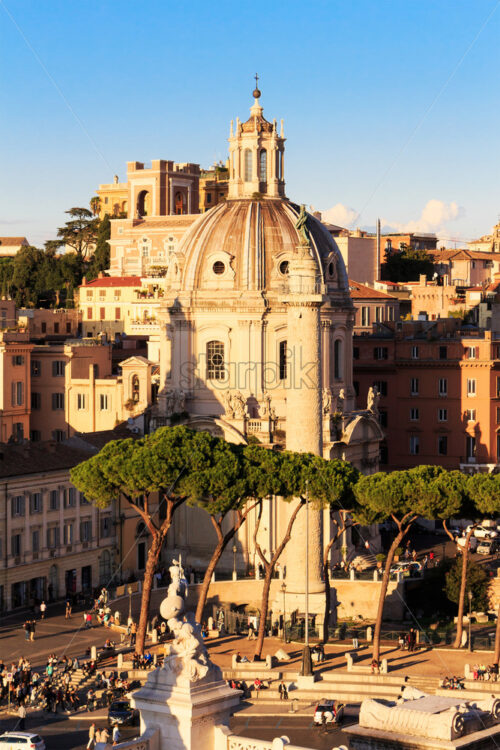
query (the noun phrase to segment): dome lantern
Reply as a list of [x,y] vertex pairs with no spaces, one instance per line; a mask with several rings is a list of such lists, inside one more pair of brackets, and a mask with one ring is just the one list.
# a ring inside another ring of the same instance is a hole
[[258,87],[258,75],[256,75],[256,86],[253,92],[254,102],[250,110],[250,118],[242,123],[237,119],[234,133],[231,124],[229,143],[230,176],[229,181],[228,199],[249,198],[256,197],[256,193],[263,198],[285,198],[284,163],[284,143],[283,126],[279,136],[276,127],[276,119],[272,124],[263,117],[263,109],[260,103],[261,92]]

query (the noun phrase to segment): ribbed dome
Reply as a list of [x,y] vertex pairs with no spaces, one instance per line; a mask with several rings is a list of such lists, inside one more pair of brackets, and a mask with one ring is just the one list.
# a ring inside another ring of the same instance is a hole
[[[227,201],[215,207],[195,221],[178,248],[178,254],[184,257],[182,287],[187,290],[222,289],[249,290],[281,290],[286,279],[288,262],[295,253],[301,239],[295,227],[300,207],[286,201],[237,199]],[[311,245],[318,268],[318,281],[327,284],[329,291],[341,291],[348,294],[348,284],[343,260],[326,228],[309,214],[307,225],[311,239]]]

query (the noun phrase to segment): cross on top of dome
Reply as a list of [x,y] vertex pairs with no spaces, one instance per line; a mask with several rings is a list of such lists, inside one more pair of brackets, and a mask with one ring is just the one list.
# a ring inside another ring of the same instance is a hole
[[256,85],[254,90],[253,93],[254,98],[258,100],[260,98],[261,94],[261,92],[258,87],[258,83],[259,77],[257,73],[256,72],[255,77]]

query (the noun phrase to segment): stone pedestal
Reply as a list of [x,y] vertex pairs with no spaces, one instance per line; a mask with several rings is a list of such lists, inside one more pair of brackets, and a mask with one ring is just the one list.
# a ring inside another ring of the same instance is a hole
[[141,735],[148,729],[158,729],[160,734],[159,743],[159,750],[215,750],[215,726],[220,725],[227,725],[231,714],[240,701],[241,692],[229,688],[223,679],[220,669],[212,664],[205,677],[194,682],[182,674],[177,676],[171,671],[160,668],[150,674],[145,685],[133,693],[132,703],[141,713]]

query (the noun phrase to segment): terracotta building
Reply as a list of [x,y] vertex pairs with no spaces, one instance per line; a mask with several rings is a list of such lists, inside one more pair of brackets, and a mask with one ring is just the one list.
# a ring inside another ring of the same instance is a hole
[[349,286],[350,294],[354,304],[355,312],[354,334],[371,333],[373,324],[388,321],[394,322],[399,320],[399,299],[377,289],[359,283],[349,278]]
[[442,465],[448,469],[493,470],[500,462],[500,338],[492,333],[461,325],[461,320],[445,319],[433,322],[407,322],[379,325],[371,336],[354,336],[354,384],[361,404],[365,401],[370,386],[376,386],[380,394],[379,419],[386,436],[381,449],[381,465],[388,469],[404,468],[426,463]]

